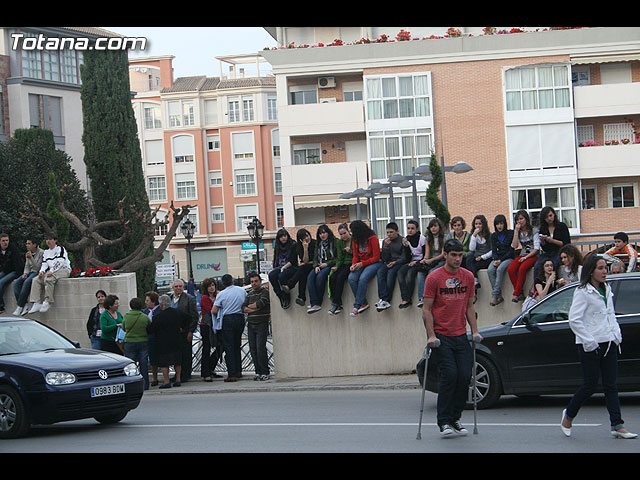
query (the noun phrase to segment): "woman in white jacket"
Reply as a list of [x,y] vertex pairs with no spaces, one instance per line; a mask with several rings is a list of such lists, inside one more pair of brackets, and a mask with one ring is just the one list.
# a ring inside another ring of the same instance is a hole
[[637,434],[630,433],[624,427],[621,415],[617,386],[617,363],[622,337],[619,325],[616,318],[613,303],[613,295],[609,286],[606,282],[607,266],[606,261],[594,254],[588,257],[583,267],[580,279],[580,284],[575,290],[569,314],[569,324],[576,337],[576,344],[581,345],[578,349],[584,376],[584,383],[574,395],[566,409],[563,411],[561,429],[566,436],[570,436],[572,422],[583,403],[595,393],[601,374],[606,406],[610,417],[612,436],[619,438],[636,438]]

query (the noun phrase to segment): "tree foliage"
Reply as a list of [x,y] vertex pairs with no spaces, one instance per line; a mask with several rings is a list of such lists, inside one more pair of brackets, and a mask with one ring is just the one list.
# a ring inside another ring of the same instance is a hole
[[432,153],[430,161],[430,169],[432,178],[426,191],[426,202],[434,213],[437,218],[442,222],[446,229],[449,224],[451,216],[447,208],[439,197],[439,192],[443,179],[443,173],[434,153]]

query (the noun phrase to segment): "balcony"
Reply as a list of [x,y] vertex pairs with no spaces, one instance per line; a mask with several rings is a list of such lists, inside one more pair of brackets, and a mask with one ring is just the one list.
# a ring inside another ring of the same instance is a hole
[[287,181],[290,186],[290,195],[294,197],[316,196],[335,193],[337,197],[343,193],[352,191],[357,188],[366,188],[368,184],[367,167],[367,162],[342,162],[338,163],[300,165],[291,165],[291,182]]
[[630,115],[640,113],[640,82],[635,82],[631,83],[623,83],[600,85],[579,86],[574,88],[574,102],[575,118],[583,118],[618,115]]
[[640,176],[640,144],[582,147],[577,149],[578,169],[578,179],[625,177],[634,176]]
[[348,102],[336,101],[336,102],[299,105],[290,105],[279,108],[279,126],[281,135],[290,136],[336,134],[366,131],[365,130],[364,105],[362,101],[354,101]]

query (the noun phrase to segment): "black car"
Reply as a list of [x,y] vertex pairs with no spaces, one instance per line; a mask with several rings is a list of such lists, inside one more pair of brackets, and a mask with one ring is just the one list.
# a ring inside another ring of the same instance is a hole
[[[582,367],[579,361],[575,337],[569,326],[568,317],[574,291],[579,283],[572,283],[554,292],[510,321],[494,326],[478,329],[484,340],[476,348],[476,396],[478,409],[493,407],[502,395],[526,396],[550,394],[573,394],[583,383]],[[612,289],[616,314],[622,333],[621,353],[619,360],[618,387],[620,392],[640,391],[640,273],[627,273],[607,276],[607,281]],[[438,386],[436,356],[431,356],[428,366],[426,390],[437,393]],[[424,373],[424,363],[421,359],[416,370],[421,386]]]
[[98,422],[106,424],[118,422],[139,405],[143,394],[144,382],[135,363],[126,357],[102,351],[81,348],[49,327],[34,320],[22,317],[0,317],[0,439],[24,436],[32,425],[89,418],[95,418]]

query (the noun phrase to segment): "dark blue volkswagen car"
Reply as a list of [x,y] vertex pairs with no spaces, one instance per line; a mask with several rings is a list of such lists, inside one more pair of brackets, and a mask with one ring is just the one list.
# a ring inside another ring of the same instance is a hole
[[95,418],[98,422],[106,424],[118,422],[139,405],[144,391],[144,381],[135,363],[123,356],[106,352],[81,348],[51,328],[32,319],[20,317],[0,317],[0,439],[25,436],[31,425],[90,418]]

